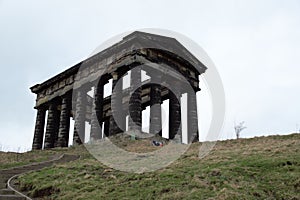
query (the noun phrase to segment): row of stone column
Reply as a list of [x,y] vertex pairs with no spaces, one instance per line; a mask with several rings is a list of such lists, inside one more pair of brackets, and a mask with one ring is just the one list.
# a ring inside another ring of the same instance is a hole
[[[122,98],[123,100],[122,91],[122,81],[121,79],[124,73],[120,73],[114,72],[112,76],[113,78],[112,86],[113,90],[111,97],[111,109],[113,113],[109,120],[109,125],[105,123],[106,128],[104,128],[104,132],[109,133],[108,135],[114,135],[120,132],[124,132],[126,128],[126,117],[127,113],[124,114]],[[135,68],[131,70],[131,88],[129,104],[129,115],[128,130],[134,130],[141,131],[142,127],[142,105],[141,68]],[[150,92],[150,132],[162,136],[162,129],[161,106],[162,101],[161,96],[161,90],[162,88],[160,84],[162,76],[157,73],[150,74],[152,81]],[[181,136],[181,112],[180,99],[182,92],[178,86],[169,91],[169,138],[173,139],[177,133]],[[196,93],[194,90],[188,92],[187,96],[188,100],[187,114],[188,120],[188,143],[198,139],[198,126]],[[99,125],[98,121],[101,122],[102,110],[104,108],[99,106],[95,103],[95,112],[100,114],[98,117],[92,116],[91,138],[99,139],[93,135],[99,135]],[[101,87],[101,89],[95,90],[95,101],[99,103],[99,98],[103,101],[103,84],[96,87]],[[115,119],[116,116],[119,119]]]
[[[126,115],[123,110],[123,105],[122,80],[120,80],[124,74],[115,72],[112,75],[113,80],[112,84],[113,90],[111,97],[111,109],[118,118],[118,121],[112,116],[103,120],[103,95],[105,81],[100,80],[94,89],[94,99],[92,108],[91,123],[91,131],[90,135],[91,141],[97,140],[102,138],[102,122],[104,122],[104,134],[107,136],[116,134],[120,132],[124,132],[126,127]],[[61,102],[54,101],[49,102],[48,111],[48,116],[45,135],[44,146],[45,149],[56,147],[67,147],[69,139],[70,120],[72,107],[72,97],[69,93],[61,97]],[[129,126],[128,130],[136,130],[141,131],[142,125],[142,102],[141,71],[138,67],[131,70],[131,88],[133,88],[130,94],[129,107]],[[74,111],[74,118],[75,122],[74,127],[73,144],[84,144],[85,132],[87,93],[88,88],[79,90],[75,90],[76,100]],[[162,135],[161,100],[161,84],[151,84],[150,97],[150,133]],[[180,88],[174,91],[169,91],[169,138],[173,139],[177,133],[181,135],[181,109],[179,100],[181,95]],[[196,98],[196,93],[188,93],[188,141],[191,142],[192,138],[197,138],[198,130]],[[41,149],[43,143],[45,120],[45,116],[47,108],[40,106],[37,110],[36,124],[33,144],[32,149]],[[160,75],[156,74],[150,77],[156,83],[160,83],[161,79]],[[60,104],[60,110],[57,108]]]
[[[68,147],[69,135],[70,122],[71,108],[71,95],[66,95],[61,98],[60,111],[58,108],[59,103],[56,101],[50,102],[48,108],[48,114],[46,128],[44,143],[44,148],[47,149],[55,147]],[[41,149],[43,145],[44,129],[45,123],[45,119],[47,108],[43,106],[37,108],[37,115],[33,142],[32,149]]]

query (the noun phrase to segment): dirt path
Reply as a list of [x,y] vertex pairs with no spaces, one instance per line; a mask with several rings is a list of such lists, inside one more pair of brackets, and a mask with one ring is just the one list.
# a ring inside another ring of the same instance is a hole
[[78,159],[80,157],[77,155],[73,155],[64,154],[57,156],[51,160],[38,163],[35,163],[27,165],[16,167],[9,169],[0,170],[0,200],[24,200],[28,199],[17,191],[9,184],[9,180],[13,177],[17,176],[17,175],[25,173],[31,171],[35,171],[52,165],[55,163],[64,163]]

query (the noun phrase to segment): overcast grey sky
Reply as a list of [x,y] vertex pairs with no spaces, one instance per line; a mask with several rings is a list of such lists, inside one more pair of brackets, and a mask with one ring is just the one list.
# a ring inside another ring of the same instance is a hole
[[296,124],[300,122],[300,106],[299,102],[300,70],[299,64],[300,52],[300,1],[295,0],[279,1],[274,0],[224,1],[178,1],[174,0],[130,1],[54,1],[32,1],[0,0],[0,27],[1,89],[0,144],[11,148],[31,146],[34,128],[36,112],[33,108],[35,101],[35,95],[30,92],[29,87],[45,80],[64,70],[89,56],[98,45],[115,35],[127,31],[144,28],[159,28],[172,30],[185,35],[199,44],[208,54],[214,62],[221,76],[225,90],[227,103],[226,118],[222,135],[226,138],[234,138],[233,121],[245,121],[248,128],[242,132],[241,137],[249,137],[272,134],[284,134],[296,131]]

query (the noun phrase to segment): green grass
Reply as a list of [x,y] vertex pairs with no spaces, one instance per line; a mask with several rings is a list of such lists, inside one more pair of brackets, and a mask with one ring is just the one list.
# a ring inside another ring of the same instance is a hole
[[197,158],[200,144],[193,144],[189,150],[177,160],[167,167],[154,172],[138,174],[117,171],[105,166],[94,159],[81,147],[74,148],[67,151],[82,154],[81,159],[65,164],[61,164],[35,172],[24,175],[19,178],[21,188],[28,190],[31,197],[40,197],[46,199],[164,199],[300,199],[300,134],[294,134],[285,136],[275,136],[247,139],[231,140],[218,142],[209,155],[202,159]]

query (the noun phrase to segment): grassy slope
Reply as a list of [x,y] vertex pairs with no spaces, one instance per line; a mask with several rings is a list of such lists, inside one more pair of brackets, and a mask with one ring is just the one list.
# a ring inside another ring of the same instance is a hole
[[56,151],[50,151],[52,150],[48,151],[43,151],[45,152],[39,151],[33,151],[24,153],[4,152],[0,152],[0,169],[5,169],[18,166],[24,165],[36,162],[39,162],[50,159],[58,153],[56,149]]
[[[30,189],[30,194],[33,196],[45,195],[45,199],[49,198],[62,199],[210,199],[300,199],[300,133],[286,136],[273,136],[248,139],[232,140],[218,142],[214,149],[208,156],[203,159],[198,159],[198,151],[200,144],[193,144],[189,150],[179,159],[166,168],[150,173],[139,174],[127,173],[114,170],[102,165],[87,154],[81,146],[74,150],[82,155],[81,159],[67,164],[59,165],[36,172],[25,175],[20,178],[21,188],[25,188]],[[70,152],[75,151],[71,149]]]

